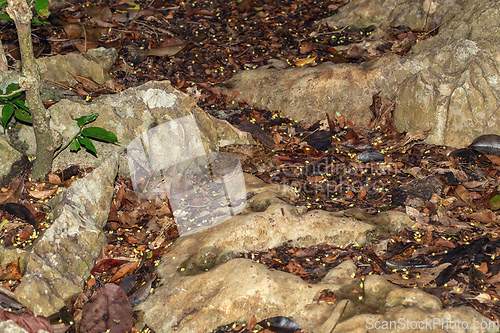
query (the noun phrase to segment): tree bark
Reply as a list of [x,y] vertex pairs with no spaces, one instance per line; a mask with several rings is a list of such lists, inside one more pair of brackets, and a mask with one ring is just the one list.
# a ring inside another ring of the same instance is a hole
[[8,66],[5,50],[1,41],[1,38],[0,40],[0,71],[6,71],[8,70]]
[[37,64],[34,56],[31,35],[31,22],[32,14],[31,9],[25,0],[8,0],[7,14],[14,20],[16,27],[18,36],[21,55],[22,67],[22,76],[19,80],[19,86],[26,90],[26,106],[30,109],[36,141],[36,157],[32,171],[32,175],[35,180],[44,179],[51,170],[52,166],[53,155],[57,147],[53,133],[50,128],[50,112],[44,107],[39,93],[41,80]]

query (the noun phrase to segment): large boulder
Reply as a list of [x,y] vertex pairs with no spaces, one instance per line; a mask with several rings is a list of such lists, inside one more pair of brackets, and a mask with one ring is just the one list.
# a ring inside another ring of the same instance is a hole
[[[113,132],[117,135],[119,144],[112,144],[95,141],[94,144],[97,150],[97,156],[90,155],[83,149],[76,153],[65,150],[54,160],[53,167],[63,169],[74,164],[84,167],[96,167],[111,154],[124,150],[130,142],[156,126],[185,117],[193,117],[196,121],[196,132],[200,137],[206,152],[217,151],[219,146],[230,144],[250,144],[254,143],[250,134],[240,131],[225,121],[217,119],[208,115],[196,105],[196,101],[191,97],[173,88],[168,81],[151,81],[141,86],[132,88],[113,95],[103,95],[92,103],[76,102],[65,99],[50,107],[51,115],[51,127],[61,134],[63,143],[69,142],[79,130],[75,119],[95,113],[99,113],[97,120],[89,125],[101,127]],[[18,147],[27,147],[26,154],[33,155],[35,151],[33,128],[22,126],[16,139],[12,138],[12,144]],[[122,154],[120,160],[120,173],[129,175],[127,156]],[[178,159],[175,154],[170,156],[174,160]]]
[[[428,138],[431,143],[465,147],[476,137],[482,134],[497,133],[500,129],[496,114],[500,107],[498,98],[500,89],[498,57],[500,36],[497,26],[500,16],[495,0],[477,1],[470,0],[462,1],[443,0],[437,1],[407,1],[361,0],[352,2],[327,21],[329,25],[339,27],[347,25],[362,27],[372,24],[380,24],[379,29],[361,46],[368,49],[377,45],[377,40],[391,26],[405,25],[411,28],[439,27],[437,35],[418,42],[410,54],[404,57],[390,54],[363,64],[335,64],[327,63],[311,68],[272,69],[265,66],[256,70],[239,72],[219,89],[229,95],[234,90],[240,90],[239,98],[252,101],[259,106],[282,110],[284,114],[298,120],[323,119],[326,112],[333,116],[338,112],[357,122],[365,122],[372,116],[369,110],[373,95],[380,92],[383,97],[395,100],[394,122],[400,131],[432,130]],[[375,19],[369,20],[371,14]]]
[[103,228],[107,221],[118,167],[118,159],[116,154],[109,158],[90,174],[81,179],[74,181],[62,196],[58,197],[51,213],[53,223],[34,244],[28,251],[28,258],[23,269],[25,273],[21,283],[15,291],[16,296],[20,302],[30,307],[36,315],[49,316],[59,311],[65,304],[66,299],[73,295],[81,292],[99,253],[106,244]]
[[261,251],[288,243],[295,246],[310,246],[321,242],[343,247],[354,244],[363,244],[374,235],[385,230],[390,223],[397,229],[410,225],[411,221],[404,213],[384,213],[381,219],[365,222],[343,213],[333,213],[320,210],[307,211],[306,207],[297,207],[284,202],[277,197],[286,197],[293,201],[296,194],[290,187],[279,185],[267,185],[257,178],[246,174],[246,190],[256,195],[247,202],[245,210],[240,214],[216,226],[202,232],[180,237],[170,248],[158,268],[158,273],[164,284],[144,303],[138,306],[144,311],[142,322],[157,331],[165,332],[178,331],[187,332],[208,331],[223,323],[246,320],[254,314],[260,317],[295,314],[301,318],[301,324],[314,328],[328,318],[332,306],[324,304],[318,306],[312,305],[315,294],[326,287],[318,285],[313,286],[292,275],[281,272],[270,271],[262,265],[245,259],[234,259],[239,253],[250,251]]

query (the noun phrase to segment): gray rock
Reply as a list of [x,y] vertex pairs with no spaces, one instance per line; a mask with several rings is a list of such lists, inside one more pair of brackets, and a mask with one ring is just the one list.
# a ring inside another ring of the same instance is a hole
[[495,23],[500,19],[496,1],[464,1],[453,6],[443,19],[454,13],[454,18],[440,28],[439,35],[417,44],[411,62],[429,65],[416,74],[411,76],[400,85],[396,98],[396,108],[394,112],[394,123],[402,131],[423,129],[433,129],[429,138],[431,142],[459,147],[467,146],[474,138],[482,134],[499,133],[500,123],[496,116],[500,105],[500,88],[498,59],[500,35]]
[[100,51],[93,51],[87,54],[71,53],[64,55],[57,55],[49,57],[44,57],[37,60],[38,65],[41,77],[45,81],[49,80],[59,82],[65,82],[72,86],[78,82],[73,75],[77,75],[87,77],[91,77],[96,83],[101,84],[111,78],[106,70],[111,67],[106,68],[114,63],[118,55],[116,50],[105,52]]
[[[483,316],[472,308],[463,306],[456,308],[443,309],[441,300],[418,289],[407,289],[396,286],[387,281],[382,276],[370,275],[358,287],[350,285],[346,288],[340,288],[336,293],[340,299],[327,320],[317,328],[313,328],[313,332],[324,333],[382,331],[400,333],[412,331],[423,332],[473,332],[477,333],[498,332],[497,324]],[[353,289],[359,291],[353,293]]]
[[[26,330],[17,325],[14,321],[10,320],[8,320],[0,322],[0,333],[28,333]],[[48,332],[44,330],[40,330],[36,333],[48,333]]]
[[[309,284],[297,277],[287,273],[271,270],[260,264],[246,259],[233,259],[239,252],[260,251],[286,244],[303,247],[324,243],[345,247],[354,244],[364,244],[373,235],[390,225],[395,229],[407,226],[412,222],[405,214],[400,213],[396,216],[386,214],[367,223],[359,220],[360,212],[331,213],[319,210],[309,211],[285,203],[276,196],[294,198],[294,191],[285,186],[267,185],[253,176],[246,175],[247,191],[257,193],[249,202],[245,211],[229,220],[204,232],[179,238],[163,258],[158,268],[158,273],[163,282],[148,299],[136,308],[143,311],[141,321],[157,332],[188,332],[209,331],[224,323],[248,320],[254,315],[261,320],[272,316],[288,316],[308,331],[317,332],[331,315],[336,306],[332,304],[318,303],[315,299],[321,290],[328,289],[333,291],[344,290],[346,295],[352,295],[352,286],[361,286],[361,280],[351,278],[355,268],[353,262],[346,262],[334,269],[318,284]],[[374,297],[372,301],[380,308],[406,302],[399,289],[381,278],[386,284],[379,282],[367,285]],[[412,302],[411,305],[425,310],[441,308],[440,302],[434,297],[418,291],[418,302]]]
[[[63,169],[71,165],[76,164],[82,167],[94,167],[106,159],[108,155],[123,150],[130,142],[155,126],[163,124],[171,120],[193,115],[196,121],[205,151],[216,151],[218,147],[230,144],[250,144],[254,142],[250,134],[240,131],[225,121],[219,120],[208,115],[196,105],[196,101],[189,96],[173,88],[168,81],[151,81],[141,86],[128,89],[118,94],[102,96],[92,103],[78,103],[67,100],[62,100],[50,108],[52,116],[51,127],[62,135],[63,142],[68,142],[78,131],[78,127],[74,119],[95,113],[99,113],[99,118],[89,126],[102,127],[117,134],[119,145],[93,141],[98,153],[97,158],[90,155],[83,149],[76,153],[67,150],[61,153],[54,161],[53,167]],[[20,140],[29,146],[25,154],[32,155],[35,151],[33,129],[24,126],[18,135]],[[120,161],[120,173],[129,174],[128,162],[124,153]],[[170,157],[175,160],[175,154]]]
[[[4,333],[28,333],[26,330],[18,326],[14,321],[10,320],[5,320],[7,321],[0,322],[0,332]],[[41,331],[44,332],[46,331]]]
[[439,1],[359,0],[344,6],[337,15],[328,20],[330,25],[344,25],[365,26],[371,24],[380,24],[378,32],[363,45],[368,48],[376,46],[381,33],[394,25],[406,25],[412,28],[420,28],[424,26],[439,26],[439,34],[418,42],[408,56],[385,55],[378,59],[362,64],[336,64],[326,63],[310,68],[268,69],[267,66],[254,70],[240,72],[219,89],[229,95],[236,89],[240,91],[239,99],[252,101],[258,106],[282,110],[284,114],[297,120],[322,119],[326,112],[333,116],[338,112],[357,122],[366,123],[372,115],[369,110],[372,95],[380,91],[382,96],[395,101],[394,122],[400,131],[432,130],[427,140],[432,143],[464,147],[480,134],[498,133],[500,129],[497,113],[500,106],[500,88],[498,60],[500,35],[497,26],[500,16],[495,0],[478,1],[468,0],[463,1],[443,0]]
[[103,69],[107,70],[111,69],[112,66],[118,57],[118,51],[112,47],[107,49],[103,47],[98,48],[89,50],[85,53],[83,55],[93,61],[99,64]]
[[364,28],[370,26],[379,26],[387,20],[391,14],[393,8],[406,0],[375,0],[371,1],[359,0],[350,1],[347,5],[341,7],[336,14],[326,19],[326,20],[330,26],[343,27],[348,26],[356,28]]
[[15,179],[23,173],[27,160],[26,156],[24,156],[19,152],[10,146],[4,135],[0,134],[0,159],[3,163],[0,163],[0,186],[6,186]]
[[102,229],[107,221],[118,164],[117,154],[111,156],[89,175],[73,182],[63,195],[58,198],[50,217],[54,222],[36,242],[30,250],[26,271],[21,283],[15,292],[17,299],[32,309],[35,314],[49,316],[57,312],[63,306],[66,299],[82,290],[85,281],[88,277],[100,250],[106,245],[106,240]]

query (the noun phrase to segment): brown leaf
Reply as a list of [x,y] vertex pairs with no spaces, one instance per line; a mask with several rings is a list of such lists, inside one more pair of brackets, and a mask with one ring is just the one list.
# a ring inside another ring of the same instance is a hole
[[192,10],[188,10],[185,15],[189,16],[193,15],[206,16],[213,16],[215,15],[211,12],[206,10],[200,10],[190,9]]
[[316,45],[312,42],[304,42],[306,43],[302,43],[300,47],[300,54],[306,54],[310,52],[314,49],[315,49]]
[[495,216],[492,214],[488,214],[488,212],[484,211],[482,212],[476,212],[466,215],[469,219],[478,221],[482,223],[491,224],[497,225],[498,223],[496,220]]
[[364,186],[364,188],[363,186],[357,196],[358,200],[362,200],[366,195],[367,193],[366,186]]
[[21,177],[11,183],[9,186],[8,190],[2,193],[0,193],[0,204],[9,203],[16,203],[19,199],[21,195],[24,188],[24,181]]
[[249,331],[247,332],[252,332],[254,328],[257,323],[257,320],[255,316],[252,316],[252,317],[248,323],[246,327],[246,329]]
[[7,311],[0,307],[0,317],[5,318],[4,320],[11,320],[15,322],[19,326],[25,330],[29,333],[35,333],[41,330],[44,330],[53,333],[54,331],[53,327],[48,319],[42,316],[34,316],[31,312],[27,311],[20,313],[11,312]]
[[43,191],[33,190],[28,190],[28,193],[33,197],[39,199],[44,199],[49,197],[53,194],[59,189],[55,188],[54,189],[42,190]]
[[477,269],[481,272],[486,275],[488,272],[488,266],[486,262],[483,262]]
[[184,44],[180,45],[176,45],[160,47],[151,49],[147,51],[146,55],[149,56],[157,56],[162,57],[169,56],[173,56],[175,55],[184,49],[188,44]]
[[497,274],[486,280],[484,281],[487,283],[491,284],[495,284],[500,283],[500,273]]
[[436,246],[442,247],[455,248],[455,244],[448,240],[443,239],[439,238],[441,239],[437,239],[434,244]]
[[60,184],[61,182],[61,181],[60,177],[54,174],[50,173],[49,175],[48,173],[48,181],[53,184]]
[[387,274],[383,276],[391,282],[399,285],[404,286],[416,285],[420,287],[425,286],[433,282],[440,273],[451,264],[449,263],[445,263],[435,267],[431,268],[427,268],[413,269],[412,272],[414,274],[415,278],[402,277],[398,274]]
[[469,192],[464,186],[460,185],[457,185],[455,189],[455,193],[457,198],[467,202],[469,201]]
[[279,133],[275,133],[273,136],[273,140],[275,144],[279,144],[283,138]]
[[128,332],[132,330],[133,324],[132,320],[133,316],[133,312],[127,297],[122,288],[112,283],[107,283],[100,290],[90,301],[84,305],[80,330],[81,333],[99,333],[108,331],[113,332]]
[[85,7],[85,12],[89,17],[91,22],[98,25],[102,27],[106,27],[107,28],[116,26],[112,22],[111,24],[112,14],[110,8],[106,5],[99,5],[95,6],[89,6]]
[[486,155],[487,158],[493,163],[497,165],[500,165],[500,156],[492,155]]
[[72,74],[75,79],[76,80],[81,83],[86,91],[95,92],[99,90],[100,89],[100,85],[94,81],[91,77],[85,77],[78,75],[76,75]]
[[78,23],[62,23],[63,28],[69,40],[72,40],[77,39],[83,36],[84,34],[84,29],[85,29],[83,25]]
[[109,282],[112,283],[124,276],[134,272],[138,265],[138,263],[136,260],[135,262],[131,262],[127,264],[122,265],[120,268],[114,275],[110,280]]

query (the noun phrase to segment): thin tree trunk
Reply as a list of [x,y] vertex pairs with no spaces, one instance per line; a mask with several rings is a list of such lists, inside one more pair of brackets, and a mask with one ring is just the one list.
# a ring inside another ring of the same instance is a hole
[[44,107],[40,97],[40,76],[37,64],[34,56],[31,35],[31,23],[32,13],[30,8],[25,0],[8,0],[7,12],[15,23],[18,35],[22,64],[22,76],[19,80],[20,88],[26,89],[26,106],[30,109],[36,140],[36,159],[33,166],[32,175],[35,180],[43,179],[51,170],[52,166],[53,154],[57,147],[53,133],[50,128],[50,112]]
[[1,41],[1,38],[0,41],[0,71],[7,71],[8,69],[8,64],[5,52],[5,50]]

